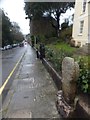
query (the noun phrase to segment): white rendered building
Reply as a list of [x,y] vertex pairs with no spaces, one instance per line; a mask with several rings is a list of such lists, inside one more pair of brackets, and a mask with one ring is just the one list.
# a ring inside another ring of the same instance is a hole
[[75,44],[75,46],[81,46],[81,47],[87,43],[90,43],[90,0],[76,0],[75,4],[75,8],[74,21],[73,27],[72,40]]

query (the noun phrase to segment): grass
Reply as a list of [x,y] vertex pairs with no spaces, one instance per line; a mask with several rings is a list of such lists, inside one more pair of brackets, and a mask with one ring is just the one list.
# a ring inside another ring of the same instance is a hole
[[49,47],[54,50],[56,51],[60,51],[58,50],[62,49],[65,51],[66,51],[70,53],[73,53],[77,48],[72,47],[68,44],[63,42],[59,42],[61,43],[51,44],[47,45],[47,47]]
[[73,55],[72,58],[74,55],[75,60],[76,59],[77,61],[78,57],[82,57],[86,63],[88,62],[90,66],[90,55],[86,56],[84,55],[80,55],[74,54],[74,52],[79,48],[72,47],[68,44],[64,42],[59,42],[61,43],[51,44],[50,44],[46,46],[52,49],[56,52],[56,51],[60,51],[60,49],[62,49],[67,52],[72,53],[73,53]]

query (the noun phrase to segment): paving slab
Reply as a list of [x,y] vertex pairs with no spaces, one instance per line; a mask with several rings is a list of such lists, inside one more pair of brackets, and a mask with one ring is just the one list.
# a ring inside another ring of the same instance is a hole
[[[26,52],[24,57],[20,65],[19,69],[12,85],[8,94],[10,94],[10,91],[13,91],[12,99],[11,97],[8,107],[7,105],[6,115],[5,113],[4,117],[7,118],[60,118],[60,117],[58,113],[55,105],[57,89],[54,82],[40,60],[36,58],[36,54],[34,50],[28,45],[27,48],[27,52]],[[7,102],[7,101],[8,100],[4,101]],[[8,98],[8,95],[7,96]]]

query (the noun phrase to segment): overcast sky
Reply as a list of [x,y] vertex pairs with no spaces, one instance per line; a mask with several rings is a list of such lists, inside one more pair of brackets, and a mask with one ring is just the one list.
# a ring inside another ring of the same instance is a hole
[[6,13],[8,13],[8,17],[10,18],[11,22],[13,21],[18,23],[21,29],[21,30],[24,34],[28,34],[29,32],[29,19],[25,19],[25,16],[26,18],[25,12],[23,8],[24,8],[24,0],[0,0],[0,8],[3,8]]
[[[6,13],[8,13],[8,16],[10,19],[12,23],[13,21],[18,23],[21,29],[21,30],[24,34],[28,34],[29,32],[29,19],[25,19],[26,15],[24,9],[24,0],[0,0],[0,8],[3,8]],[[61,20],[59,21],[64,22],[64,18],[69,18],[67,17],[71,16],[74,12],[73,8],[71,11],[69,9],[65,15],[61,16]]]

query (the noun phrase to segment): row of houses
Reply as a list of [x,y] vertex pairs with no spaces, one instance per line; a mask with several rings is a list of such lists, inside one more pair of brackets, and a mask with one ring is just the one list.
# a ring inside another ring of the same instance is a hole
[[[81,47],[87,43],[90,43],[90,0],[76,0],[75,3],[75,9],[74,20],[73,25],[72,40],[70,41],[73,41],[76,47],[77,46],[81,46]],[[56,32],[54,30],[50,23],[50,20],[48,19],[44,19],[46,18],[39,20],[36,21],[36,20],[31,21],[30,24],[30,31],[31,35],[35,35],[40,34],[40,33],[45,35],[46,34],[51,34],[51,35]]]

